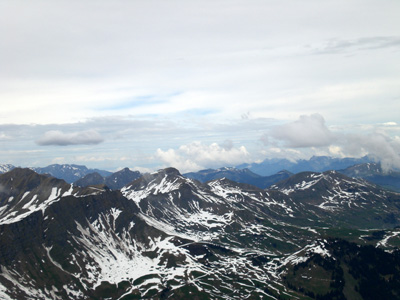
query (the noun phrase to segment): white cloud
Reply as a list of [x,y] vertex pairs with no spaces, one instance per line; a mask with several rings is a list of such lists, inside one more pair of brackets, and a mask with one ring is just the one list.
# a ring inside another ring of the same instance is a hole
[[329,146],[328,150],[330,155],[331,155],[335,157],[345,157],[345,154],[344,156],[343,151],[341,147],[336,145],[333,145]]
[[[285,142],[286,146],[294,148],[315,147],[327,146],[331,144],[335,138],[331,131],[326,126],[324,118],[319,114],[314,114],[309,116],[303,115],[297,120],[291,123],[289,123],[273,128],[271,134],[274,138]],[[264,135],[263,140],[266,139]]]
[[[343,0],[325,2],[312,0],[294,1],[237,0],[228,5],[223,1],[150,0],[146,1],[97,1],[95,6],[88,2],[48,1],[41,4],[4,0],[0,11],[2,46],[0,52],[0,99],[4,99],[0,112],[0,132],[1,160],[12,160],[16,164],[28,164],[33,160],[45,164],[55,156],[62,156],[70,163],[78,154],[101,166],[101,157],[131,157],[132,165],[143,164],[150,169],[161,161],[146,159],[159,148],[163,163],[170,162],[188,169],[209,166],[217,162],[228,164],[221,156],[233,157],[236,150],[241,161],[243,153],[234,145],[243,145],[253,158],[263,142],[266,155],[287,155],[293,159],[311,153],[314,146],[320,152],[342,155],[351,152],[344,148],[348,142],[332,125],[341,126],[343,133],[356,123],[369,127],[353,129],[355,136],[367,136],[378,124],[393,135],[399,135],[398,114],[400,110],[399,91],[399,60],[399,35],[398,0],[387,0],[383,6],[379,1]],[[199,150],[199,159],[179,145],[191,145],[193,138],[210,147],[211,142],[227,140],[219,145],[220,150],[204,149],[213,152],[213,160]],[[72,145],[101,143],[104,138],[104,143],[95,147],[58,148],[56,153],[39,145]],[[354,147],[355,155],[377,150],[364,143],[362,147]],[[268,131],[277,122],[297,120],[292,123]],[[26,156],[24,152],[43,148],[47,152]],[[278,153],[266,150],[283,146],[287,147]],[[104,158],[108,168],[115,169],[115,163]],[[329,128],[321,116],[311,114],[317,111],[329,121]],[[96,129],[95,134],[84,135],[91,129]],[[364,13],[354,14],[362,5]],[[263,131],[267,134],[258,140]]]
[[180,146],[177,150],[171,149],[164,151],[157,148],[156,157],[164,162],[165,166],[169,166],[174,167],[183,172],[195,171],[207,168],[215,168],[223,166],[233,166],[244,162],[248,162],[250,158],[250,154],[244,146],[225,148],[215,143],[208,145],[203,144],[199,142],[194,142],[189,144]]
[[[137,166],[133,166],[135,167],[129,168],[133,171],[138,171],[143,174],[144,173],[150,173],[154,171],[153,169]],[[125,167],[120,167],[115,170],[120,170],[124,168]]]
[[[323,117],[317,113],[309,116],[303,115],[297,120],[293,122],[271,128],[271,132],[265,133],[261,136],[261,140],[264,144],[266,148],[264,153],[269,153],[276,157],[294,157],[290,151],[301,148],[301,152],[297,151],[296,155],[299,157],[307,153],[314,155],[332,155],[336,157],[359,157],[368,155],[381,163],[384,170],[393,169],[400,169],[400,139],[398,135],[392,135],[398,133],[397,123],[393,122],[388,122],[382,125],[381,123],[375,124],[357,125],[353,128],[337,127],[335,131],[331,131],[327,126]],[[275,139],[271,141],[270,136]]]
[[382,124],[385,126],[395,126],[399,125],[395,122],[386,122]]
[[[390,47],[398,45],[399,18],[396,12],[397,0],[387,1],[382,5],[377,1],[363,2],[363,14],[354,14],[361,2],[340,0],[330,3],[305,0],[298,3],[286,1],[238,0],[227,6],[224,1],[211,1],[201,2],[176,0],[166,1],[99,1],[95,8],[89,2],[73,3],[69,1],[42,2],[39,9],[36,4],[5,0],[0,12],[2,44],[0,48],[0,98],[5,99],[0,114],[0,123],[44,124],[77,122],[90,118],[113,114],[162,115],[184,112],[191,109],[205,109],[218,111],[220,117],[231,118],[243,116],[285,118],[318,111],[325,116],[346,119],[351,112],[336,102],[363,110],[357,117],[372,118],[377,122],[384,122],[388,114],[395,121],[395,109],[386,109],[397,105],[392,98],[398,95],[398,66],[392,61],[398,61],[399,54]],[[350,48],[355,56],[309,54],[316,48],[330,51]],[[367,99],[362,92],[374,82],[394,82],[389,85],[379,84],[374,94]],[[317,90],[322,94],[309,99]],[[304,45],[310,45],[310,51],[305,51]],[[378,106],[384,109],[370,113]],[[110,104],[119,103],[120,110]],[[324,41],[334,39],[328,46]],[[345,92],[346,84],[353,84]],[[371,50],[359,50],[360,46]],[[336,93],[331,88],[339,87]]]
[[233,141],[228,139],[219,144],[219,146],[223,148],[224,150],[229,151],[234,147]]
[[103,142],[103,138],[101,136],[97,131],[93,130],[82,131],[80,132],[64,133],[57,130],[48,131],[40,138],[36,142],[38,145],[45,146],[53,145],[57,146],[80,145],[94,145]]
[[65,161],[65,157],[54,157],[51,161],[52,164],[64,164],[66,160]]
[[341,145],[343,152],[350,156],[358,156],[363,154],[367,154],[378,161],[380,161],[383,169],[388,170],[393,168],[400,169],[400,139],[397,137],[392,138],[382,131],[368,134],[369,135],[353,134],[344,135],[341,141]]
[[173,150],[175,149],[170,149],[166,151],[160,150],[162,149],[157,149],[156,153],[156,157],[164,163],[164,167],[165,167],[169,166],[177,168],[180,172],[186,173],[184,172],[196,171],[202,169],[203,167],[190,159],[183,156],[183,155],[179,154],[179,151]]
[[[86,155],[82,155],[80,156],[76,156],[74,157],[74,161],[77,161],[85,163],[92,162],[96,162],[115,161],[126,161],[130,159],[124,156],[113,157],[99,156]],[[122,166],[121,169],[123,168]]]

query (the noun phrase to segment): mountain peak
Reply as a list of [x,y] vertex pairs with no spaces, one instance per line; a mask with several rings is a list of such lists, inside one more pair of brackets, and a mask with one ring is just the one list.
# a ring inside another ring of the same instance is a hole
[[99,173],[95,172],[94,173],[90,173],[81,178],[74,182],[74,184],[78,186],[83,187],[94,185],[100,185],[105,183],[105,179]]
[[[26,168],[16,167],[9,171],[9,175],[8,173],[7,176],[18,176],[35,175],[33,174],[40,175],[37,173],[33,170],[29,168]],[[3,176],[5,176],[4,174]]]
[[48,205],[59,200],[62,196],[71,195],[74,189],[71,185],[60,179],[45,175],[38,174],[32,170],[27,168],[16,168],[8,172],[0,175],[0,184],[1,188],[0,199],[0,223],[4,224],[16,222],[38,210],[44,211]]
[[127,167],[124,168],[114,173],[126,173],[132,171]]
[[160,194],[169,193],[170,191],[179,189],[182,184],[189,183],[190,179],[188,179],[182,176],[177,169],[171,167],[169,168],[161,169],[151,174],[147,173],[128,184],[121,190],[125,196],[132,199],[136,199],[133,201],[139,202],[143,197],[147,197],[149,195],[156,195]]
[[289,171],[284,169],[285,170],[282,170],[276,173],[277,174],[286,174],[291,176],[292,175],[294,174]]
[[167,168],[161,169],[156,172],[156,173],[161,174],[165,174],[173,176],[181,176],[180,172],[175,168],[171,167],[169,167]]

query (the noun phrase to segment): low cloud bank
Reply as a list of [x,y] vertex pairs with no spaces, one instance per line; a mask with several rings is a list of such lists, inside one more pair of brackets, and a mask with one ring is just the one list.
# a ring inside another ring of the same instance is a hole
[[357,135],[353,134],[349,135],[345,135],[342,142],[342,148],[344,152],[350,155],[357,155],[361,153],[366,153],[377,161],[381,162],[382,169],[385,171],[392,169],[400,169],[400,139],[397,137],[393,138],[389,136],[383,132],[376,132],[366,135]]
[[308,116],[303,115],[296,121],[279,126],[275,127],[272,131],[271,135],[276,139],[284,141],[285,146],[293,148],[312,147],[317,147],[326,146],[330,145],[335,138],[334,134],[329,130],[325,123],[324,119],[321,115],[317,114],[312,115]]
[[89,130],[85,131],[69,133],[64,133],[60,131],[48,131],[40,138],[35,142],[39,145],[44,146],[51,146],[49,145],[57,146],[80,145],[93,145],[98,144],[104,141],[102,137],[97,131],[93,130]]
[[195,142],[185,145],[180,146],[177,150],[173,149],[169,149],[165,151],[159,148],[156,152],[156,157],[162,161],[167,166],[171,166],[176,168],[183,172],[195,171],[211,167],[215,168],[223,166],[233,166],[243,162],[248,161],[250,155],[245,147],[242,146],[235,148],[230,141],[226,141],[221,145],[214,143],[207,145],[199,142]]
[[307,155],[324,155],[338,157],[361,157],[367,155],[381,164],[384,171],[392,169],[400,169],[400,137],[396,135],[399,129],[397,123],[391,122],[365,126],[360,132],[361,126],[350,128],[340,129],[339,127],[331,128],[327,125],[323,116],[319,114],[301,115],[297,120],[273,127],[266,131],[260,138],[262,149],[253,148],[249,150],[244,146],[237,146],[229,139],[219,143],[206,144],[199,142],[195,142],[183,145],[178,148],[171,148],[166,150],[158,148],[154,158],[162,162],[164,166],[174,166],[182,172],[196,171],[209,168],[218,168],[222,166],[236,166],[243,163],[253,162],[261,159],[278,157],[296,160],[296,159],[310,157]]
[[[400,169],[400,137],[396,136],[390,136],[381,128],[376,128],[370,134],[333,132],[327,126],[323,117],[318,114],[300,116],[298,120],[272,128],[270,132],[262,136],[261,139],[266,145],[270,145],[274,142],[279,143],[286,148],[311,148],[320,149],[325,147],[335,150],[335,154],[340,154],[343,156],[359,156],[368,155],[381,163],[383,170],[396,169]],[[392,122],[383,124],[393,126],[398,124]],[[274,139],[272,142],[270,136]]]

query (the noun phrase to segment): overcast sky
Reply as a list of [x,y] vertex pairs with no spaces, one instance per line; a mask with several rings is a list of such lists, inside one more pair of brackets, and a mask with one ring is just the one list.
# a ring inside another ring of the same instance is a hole
[[44,166],[54,163],[75,163],[114,171],[123,167],[141,170],[152,170],[172,165],[184,172],[213,167],[230,166],[276,157],[285,157],[293,160],[318,155],[359,157],[368,154],[384,161],[386,165],[400,166],[400,0],[336,0],[332,1],[248,0],[221,1],[217,0],[75,1],[32,1],[2,0],[0,6],[0,162],[20,166]]

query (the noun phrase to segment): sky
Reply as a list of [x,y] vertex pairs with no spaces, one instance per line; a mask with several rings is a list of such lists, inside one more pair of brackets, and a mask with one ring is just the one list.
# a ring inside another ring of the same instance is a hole
[[369,155],[389,168],[400,168],[400,2],[396,0],[341,0],[329,1],[305,0],[301,1],[285,0],[194,0],[33,1],[3,0],[0,5],[0,163],[26,167],[45,166],[56,163],[76,164],[113,171],[126,167],[141,171],[149,171],[171,166],[185,172],[261,161],[268,158],[307,159],[314,155],[327,155],[335,157],[358,157]]

